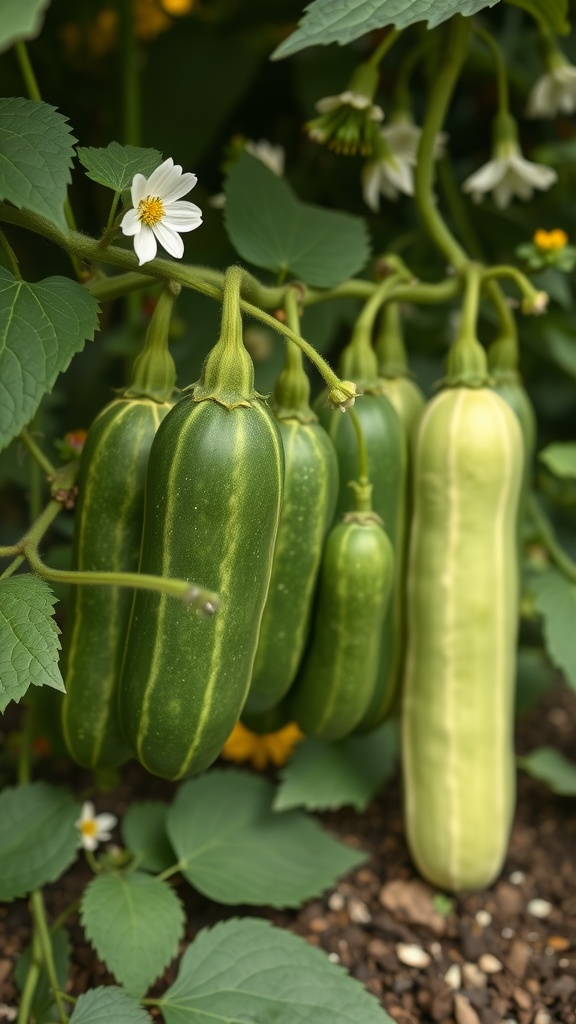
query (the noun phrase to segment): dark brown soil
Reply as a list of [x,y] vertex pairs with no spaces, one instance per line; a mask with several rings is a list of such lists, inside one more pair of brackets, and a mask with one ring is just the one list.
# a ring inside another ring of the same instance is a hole
[[[294,913],[243,908],[218,907],[176,880],[188,912],[188,940],[202,927],[233,914],[266,916],[279,926],[288,928],[325,950],[332,960],[343,965],[379,999],[397,1024],[428,1024],[434,1022],[465,1024],[576,1024],[576,800],[554,797],[546,788],[520,772],[517,810],[508,857],[499,880],[489,889],[449,901],[420,880],[408,857],[403,831],[399,782],[395,780],[362,816],[348,811],[322,816],[325,826],[351,845],[364,847],[371,855],[369,863],[341,881],[338,887]],[[547,694],[518,727],[518,748],[521,753],[545,744],[555,745],[573,760],[576,747],[576,697],[560,686]],[[29,938],[29,916],[25,900],[0,907],[0,1021],[12,1019],[17,997],[12,978],[13,965]],[[86,943],[76,917],[72,919],[73,971],[69,989],[75,995],[94,985],[114,982]],[[133,766],[119,789],[103,798],[102,805],[121,816],[131,799],[171,794],[170,790]],[[54,916],[78,896],[90,873],[81,859],[61,881],[45,891],[48,912]],[[535,898],[550,903],[546,917],[536,916]],[[416,956],[428,962],[423,966],[407,966],[399,957]],[[173,964],[157,991],[173,978],[177,966]]]

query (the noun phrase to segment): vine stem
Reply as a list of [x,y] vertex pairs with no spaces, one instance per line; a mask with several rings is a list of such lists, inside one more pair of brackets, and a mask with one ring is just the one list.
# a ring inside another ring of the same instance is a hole
[[501,48],[491,34],[477,25],[473,23],[473,32],[489,49],[494,62],[497,80],[498,102],[498,110],[500,115],[509,115],[509,93],[508,78],[505,61]]
[[52,946],[46,916],[45,908],[41,890],[35,890],[31,893],[30,902],[36,931],[43,962],[48,976],[50,986],[57,1008],[60,1024],[67,1024],[68,1018],[64,1008],[54,962]]
[[437,135],[442,128],[453,91],[465,60],[470,32],[470,19],[457,15],[451,19],[447,46],[444,52],[445,59],[435,79],[420,139],[415,176],[415,199],[423,223],[430,236],[440,250],[457,270],[461,270],[467,262],[466,254],[445,223],[438,210],[434,193],[434,178],[435,172],[434,151]]
[[395,43],[401,34],[401,30],[393,27],[386,35],[370,57],[368,58],[367,63],[375,67],[377,67]]
[[48,477],[52,477],[56,474],[56,469],[37,444],[34,439],[28,428],[24,428],[20,434],[20,439],[27,449],[38,465]]
[[512,280],[517,287],[526,303],[531,305],[536,301],[539,294],[525,274],[517,268],[510,265],[494,265],[483,270],[482,278],[483,282],[487,282],[505,278]]
[[571,582],[576,583],[576,564],[559,544],[551,523],[533,491],[528,498],[527,506],[539,539],[546,549],[553,562]]
[[32,956],[30,965],[27,972],[20,1003],[16,1024],[29,1024],[31,1017],[33,1000],[40,977],[41,971],[41,961],[37,935],[33,935],[31,950]]

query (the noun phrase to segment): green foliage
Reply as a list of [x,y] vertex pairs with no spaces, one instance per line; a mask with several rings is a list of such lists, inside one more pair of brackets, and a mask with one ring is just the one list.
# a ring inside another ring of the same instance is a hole
[[550,688],[554,678],[554,672],[542,649],[529,647],[520,647],[517,656],[517,664],[515,698],[515,713],[519,716],[523,715],[536,705],[542,694]]
[[19,701],[31,685],[47,685],[64,693],[64,686],[58,662],[60,648],[59,631],[53,617],[53,610],[56,599],[47,583],[32,574],[24,574],[0,580],[0,645],[2,669],[0,675],[0,712],[4,711],[10,700]]
[[517,759],[519,766],[534,778],[546,784],[554,793],[564,796],[576,796],[576,765],[568,761],[556,748],[548,747],[542,747],[532,751],[527,755]]
[[129,187],[136,173],[141,173],[147,178],[162,161],[162,155],[157,149],[148,149],[131,146],[123,146],[116,142],[112,142],[105,148],[78,148],[78,158],[86,169],[87,176],[96,182],[116,191],[120,192]]
[[2,5],[2,20],[0,26],[0,53],[6,51],[16,42],[20,40],[34,39],[40,32],[44,18],[45,9],[49,6],[50,0],[10,0]]
[[494,6],[499,0],[433,0],[404,0],[400,3],[396,0],[340,0],[339,4],[331,0],[314,0],[305,9],[304,15],[297,29],[272,53],[272,59],[277,60],[291,55],[309,46],[336,42],[342,45],[351,42],[371,31],[392,25],[402,29],[425,19],[431,29],[458,13],[468,17],[485,8]]
[[391,1024],[390,1018],[373,997],[340,968],[330,963],[324,955],[301,939],[264,921],[233,919],[200,932],[183,957],[177,979],[161,999],[161,1010],[166,1024],[195,1024],[208,1019],[213,1024],[230,1024],[243,1021],[282,1024],[347,1024],[360,1021],[364,1024]]
[[362,863],[366,855],[349,849],[323,832],[316,822],[297,811],[275,814],[271,807],[275,788],[267,780],[233,770],[223,771],[213,770],[207,775],[190,780],[181,786],[168,815],[168,833],[178,857],[181,871],[190,883],[211,899],[227,904],[270,905],[276,907],[295,907],[329,887],[341,875]]
[[230,238],[241,257],[256,265],[283,275],[290,274],[311,286],[330,288],[363,269],[369,255],[369,243],[365,224],[362,219],[344,213],[326,210],[300,201],[286,181],[280,178],[249,153],[244,153],[231,169],[225,188],[226,198],[225,219]]
[[176,955],[184,926],[184,910],[173,889],[164,881],[138,871],[124,874],[103,874],[94,878],[85,891],[81,906],[81,920],[87,936],[101,958],[130,995],[136,998],[141,997]]
[[148,1013],[120,989],[111,986],[91,989],[79,997],[71,1016],[69,1024],[107,1024],[111,1022],[115,1024],[151,1024],[151,1019]]
[[309,810],[332,810],[350,804],[358,811],[363,811],[382,785],[390,778],[395,768],[398,751],[398,743],[396,723],[388,722],[375,731],[364,736],[352,736],[336,742],[307,739],[297,746],[292,757],[281,773],[281,780],[273,805],[276,812],[296,807],[303,807]]
[[552,662],[563,671],[570,686],[576,690],[576,648],[574,644],[574,624],[576,620],[576,585],[555,569],[551,569],[535,577],[531,585],[535,595],[535,606],[543,617],[543,625],[546,648]]
[[67,230],[63,209],[74,153],[73,138],[66,118],[49,104],[14,97],[0,99],[0,199],[7,200],[17,207],[41,215],[62,230]]
[[549,445],[539,453],[539,457],[549,470],[557,476],[563,478],[576,478],[576,442],[558,442]]
[[568,20],[568,11],[569,7],[568,0],[507,0],[507,2],[523,9],[552,32],[559,34],[567,34],[570,30],[570,24]]
[[41,781],[2,790],[0,797],[0,900],[12,900],[57,879],[72,864],[77,852],[79,838],[74,824],[79,815],[79,806],[68,792]]
[[159,873],[174,865],[177,859],[168,839],[166,828],[168,805],[160,801],[148,801],[140,803],[135,803],[130,806],[122,820],[121,831],[124,844],[135,856],[138,868],[155,873]]
[[[31,1009],[35,1024],[48,1024],[59,1019],[57,1008],[52,995],[49,979],[43,963],[33,999]],[[50,934],[53,958],[56,974],[60,988],[64,990],[66,986],[71,962],[71,945],[67,932],[62,928],[58,928]],[[19,990],[23,991],[27,974],[32,962],[32,947],[28,946],[18,961],[14,971],[14,979]]]
[[33,417],[44,394],[51,390],[59,374],[67,368],[73,355],[82,349],[86,340],[92,340],[98,325],[98,303],[80,284],[63,277],[50,277],[36,284],[28,284],[15,278],[9,271],[0,266],[0,336],[3,344],[0,353],[0,448],[4,447]]

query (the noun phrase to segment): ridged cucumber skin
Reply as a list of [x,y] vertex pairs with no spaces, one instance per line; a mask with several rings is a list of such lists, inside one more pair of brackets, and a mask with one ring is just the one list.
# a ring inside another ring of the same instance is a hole
[[490,389],[457,387],[443,391],[428,405],[418,427],[414,476],[414,509],[408,568],[408,639],[402,717],[405,812],[409,847],[418,869],[434,886],[449,890],[478,889],[490,884],[500,871],[505,856],[515,800],[515,770],[512,732],[518,599],[516,519],[523,465],[523,443],[518,421],[506,403]]
[[312,603],[324,539],[333,517],[338,487],[338,465],[335,451],[325,430],[317,423],[304,424],[295,420],[282,420],[278,423],[285,453],[284,495],[274,553],[270,585],[262,619],[250,687],[245,707],[246,714],[257,714],[273,708],[288,691],[295,678],[307,638]]
[[[393,589],[383,629],[378,678],[360,727],[361,731],[368,731],[378,726],[387,716],[392,708],[400,677],[402,649],[403,590],[402,555],[405,543],[406,516],[407,443],[402,425],[389,399],[385,395],[365,394],[356,401],[354,409],[359,419],[367,450],[369,479],[373,486],[372,507],[381,518],[394,551],[395,561]],[[348,481],[357,479],[359,472],[357,440],[350,419],[344,414],[323,408],[317,410],[322,423],[326,428],[336,450],[339,465],[340,483],[336,513],[339,518],[352,504]]]
[[352,732],[364,713],[373,691],[377,675],[384,620],[392,587],[394,557],[391,543],[379,522],[365,514],[362,521],[354,519],[342,522],[333,527],[327,538],[321,565],[319,586],[309,645],[290,699],[293,718],[306,735],[328,740],[340,739]]
[[[78,483],[79,498],[76,513],[73,544],[73,567],[82,570],[136,571],[138,567],[144,510],[144,493],[147,462],[152,442],[160,423],[171,407],[171,403],[159,403],[149,399],[118,398],[102,410],[90,427],[82,453]],[[82,586],[74,588],[66,653],[65,694],[62,710],[62,727],[68,751],[76,762],[87,768],[115,767],[131,756],[118,724],[116,695],[133,595],[127,588]]]
[[494,391],[499,394],[515,413],[519,421],[523,437],[525,457],[518,513],[518,539],[520,554],[523,550],[523,527],[526,514],[526,508],[531,485],[537,437],[537,425],[536,416],[530,399],[520,379],[497,382],[492,385]]
[[214,618],[198,618],[173,598],[142,590],[135,595],[120,690],[120,720],[127,740],[140,762],[152,773],[173,780],[202,771],[215,760],[238,719],[247,694],[271,568],[282,497],[284,458],[279,429],[265,404],[257,399],[231,410],[212,400],[195,401],[189,396],[178,403],[164,421],[154,441],[149,459],[140,571],[188,579],[219,594],[221,604]]
[[397,377],[391,378],[381,377],[378,382],[380,387],[393,406],[408,438],[409,448],[412,448],[415,438],[417,425],[425,405],[425,398],[419,386],[409,377]]

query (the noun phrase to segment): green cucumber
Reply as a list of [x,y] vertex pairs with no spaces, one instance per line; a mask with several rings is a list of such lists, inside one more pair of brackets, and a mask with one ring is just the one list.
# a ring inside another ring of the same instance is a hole
[[289,340],[286,347],[286,365],[276,386],[274,411],[279,424],[285,455],[284,497],[275,547],[269,591],[264,610],[245,713],[256,714],[270,710],[286,694],[295,678],[307,639],[312,602],[325,535],[332,521],[338,485],[338,466],[333,446],[308,404],[309,387],[300,352]]
[[[171,406],[148,399],[118,398],[101,412],[90,428],[82,454],[78,483],[79,499],[76,514],[73,545],[73,566],[80,570],[136,571],[138,567],[144,506],[144,491],[147,459],[155,433]],[[117,719],[114,693],[121,665],[132,600],[131,591],[121,587],[101,588],[87,586],[74,588],[66,649],[65,694],[62,712],[65,741],[70,754],[77,763],[90,768],[115,766],[131,755],[121,735]]]
[[269,580],[282,496],[284,462],[281,438],[272,414],[253,390],[253,365],[243,345],[238,300],[240,270],[232,267],[226,277],[221,338],[207,358],[200,383],[165,418],[154,440],[149,461],[140,571],[190,579],[220,594],[220,607],[213,619],[193,616],[177,600],[144,590],[135,594],[120,690],[120,713],[123,731],[135,755],[151,773],[174,780],[203,770],[217,757],[240,715],[247,694]]
[[514,805],[515,770],[513,740],[513,713],[518,597],[516,518],[523,463],[522,439],[518,421],[506,403],[489,388],[456,386],[443,391],[427,406],[418,428],[414,474],[414,511],[407,582],[408,634],[403,706],[403,758],[407,833],[411,853],[421,873],[436,887],[455,891],[488,887],[499,872],[505,856]]

